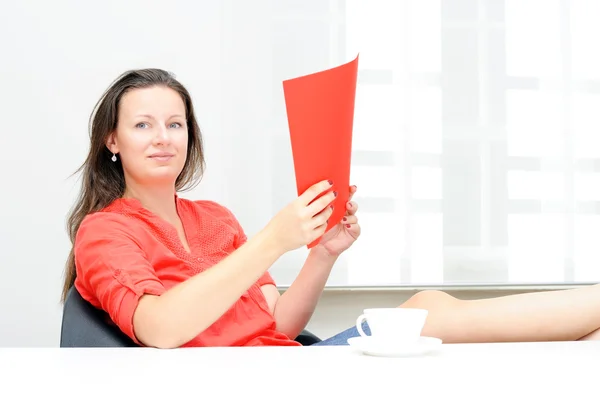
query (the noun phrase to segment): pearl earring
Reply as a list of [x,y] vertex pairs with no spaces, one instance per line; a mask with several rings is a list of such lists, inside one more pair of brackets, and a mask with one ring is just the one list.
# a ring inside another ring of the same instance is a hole
[[110,159],[114,162],[118,161],[117,160],[116,154],[113,154],[112,158]]

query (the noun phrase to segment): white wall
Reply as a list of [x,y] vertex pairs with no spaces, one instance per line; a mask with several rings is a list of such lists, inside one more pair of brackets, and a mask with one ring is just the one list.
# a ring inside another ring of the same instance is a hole
[[102,92],[118,74],[130,68],[157,67],[174,71],[193,94],[202,127],[206,132],[209,172],[201,194],[220,200],[224,199],[223,190],[228,188],[220,184],[214,171],[227,166],[227,158],[222,156],[229,142],[222,139],[222,98],[230,95],[221,84],[222,59],[221,44],[222,2],[203,1],[199,4],[186,1],[169,1],[166,11],[165,3],[146,1],[110,1],[95,3],[64,0],[50,1],[30,0],[1,3],[0,46],[2,57],[0,64],[0,114],[3,148],[0,163],[1,192],[0,201],[0,346],[53,346],[58,344],[61,310],[59,303],[63,268],[70,246],[65,231],[65,216],[74,199],[76,179],[69,177],[85,158],[88,144],[87,125],[89,114]]

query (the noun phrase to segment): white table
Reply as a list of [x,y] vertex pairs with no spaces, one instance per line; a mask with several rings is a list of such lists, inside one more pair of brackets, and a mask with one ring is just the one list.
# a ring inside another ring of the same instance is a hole
[[223,397],[248,398],[437,398],[445,397],[470,398],[542,398],[600,397],[600,342],[557,342],[542,343],[443,345],[436,354],[411,358],[385,358],[366,356],[349,347],[241,348],[203,348],[168,350],[146,349],[71,349],[49,348],[0,348],[0,398],[36,397],[85,398],[134,398],[163,397],[218,398]]

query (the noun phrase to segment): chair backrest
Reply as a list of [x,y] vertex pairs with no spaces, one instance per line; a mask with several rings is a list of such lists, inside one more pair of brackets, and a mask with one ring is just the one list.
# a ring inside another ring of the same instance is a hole
[[113,323],[105,312],[96,308],[81,297],[80,293],[73,286],[69,291],[64,306],[63,311],[60,343],[60,347],[134,347],[138,346]]
[[[138,346],[111,321],[107,313],[95,307],[85,300],[75,288],[71,287],[66,298],[63,310],[61,333],[60,342],[60,347],[136,347]],[[321,341],[318,337],[308,331],[304,330],[295,340],[303,345],[307,346]]]

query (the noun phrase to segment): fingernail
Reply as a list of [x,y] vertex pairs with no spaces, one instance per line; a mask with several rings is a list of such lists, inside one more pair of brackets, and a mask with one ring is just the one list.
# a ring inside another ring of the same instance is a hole
[[343,217],[343,222],[346,222],[347,220],[347,218],[345,217]]
[[350,224],[346,224],[347,229],[348,228],[351,228],[351,225]]
[[332,180],[328,180],[329,185],[333,185],[333,181]]
[[335,191],[333,193],[335,198],[336,196],[337,198],[337,192]]

